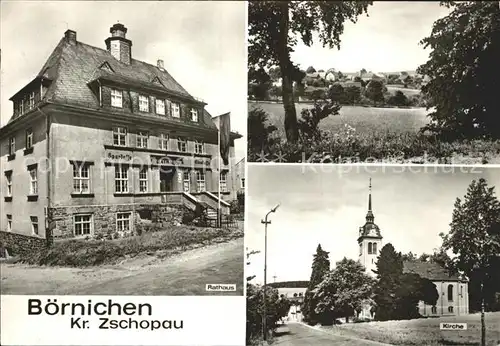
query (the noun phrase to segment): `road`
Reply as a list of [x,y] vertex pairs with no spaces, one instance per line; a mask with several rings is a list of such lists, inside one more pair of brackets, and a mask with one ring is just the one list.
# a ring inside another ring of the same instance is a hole
[[288,346],[303,346],[307,345],[324,346],[387,346],[389,345],[372,341],[347,337],[334,335],[322,330],[318,330],[300,323],[289,323],[280,327],[279,326],[273,345]]
[[[68,268],[31,266],[16,264],[1,263],[1,284],[2,294],[98,295],[243,295],[244,269],[244,251],[243,238],[227,242],[187,251],[180,254],[162,259],[152,255],[125,260],[121,264],[86,268]],[[236,284],[237,292],[205,292],[206,284]]]

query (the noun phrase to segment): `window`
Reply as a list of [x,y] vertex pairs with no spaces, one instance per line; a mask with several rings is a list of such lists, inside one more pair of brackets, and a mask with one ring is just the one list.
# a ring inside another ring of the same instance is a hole
[[147,132],[139,131],[136,136],[137,142],[136,140],[137,144],[136,146],[139,148],[147,148],[148,146],[148,138],[149,136]]
[[126,166],[115,166],[115,192],[118,193],[127,193],[128,191],[128,167]]
[[373,243],[373,245],[372,250],[373,254],[377,254],[377,243]]
[[38,217],[34,216],[31,216],[30,219],[31,220],[32,232],[33,234],[37,235],[39,234],[38,221]]
[[240,184],[241,188],[245,188],[245,178],[241,178],[240,180]]
[[191,109],[191,120],[194,122],[198,122],[198,111],[195,109]]
[[26,148],[28,149],[32,147],[33,145],[33,132],[31,128],[27,130],[26,131]]
[[22,115],[24,112],[24,104],[23,100],[20,100],[18,105],[18,109],[19,115]]
[[118,232],[126,232],[130,230],[131,213],[129,212],[125,212],[127,213],[117,213],[116,226]]
[[362,243],[360,243],[359,246],[359,256],[363,255],[362,254]]
[[143,167],[139,172],[139,191],[144,193],[148,191],[148,169],[147,167]]
[[220,191],[222,192],[226,192],[227,190],[227,171],[225,171],[220,173]]
[[12,171],[5,173],[6,183],[6,195],[7,197],[11,197],[12,195]]
[[73,163],[73,192],[81,194],[82,193],[90,193],[90,169],[89,165]]
[[156,114],[165,115],[165,101],[160,99],[156,99]]
[[368,244],[368,254],[372,254],[372,244],[370,241]]
[[15,137],[11,137],[9,140],[9,155],[11,155],[15,154],[15,149],[16,151],[15,144]]
[[190,192],[190,172],[188,171],[184,171],[183,174],[183,191],[186,192]]
[[463,297],[463,285],[460,285],[460,296]]
[[162,134],[159,135],[159,141],[158,146],[160,150],[167,150],[168,148],[168,142],[169,138],[168,135],[162,133]]
[[171,113],[172,117],[180,118],[180,107],[178,103],[172,102],[172,106]]
[[448,297],[448,301],[453,301],[453,285],[451,284],[449,285],[448,286],[447,292]]
[[200,154],[204,153],[204,143],[200,141],[195,141],[195,152],[196,154]]
[[74,235],[77,236],[84,236],[89,235],[91,234],[92,226],[92,215],[75,215],[74,218]]
[[12,231],[12,215],[10,214],[5,215],[7,216],[7,231],[10,232]]
[[122,91],[120,90],[112,89],[111,92],[111,106],[113,107],[122,108]]
[[178,151],[183,152],[187,152],[187,142],[185,138],[179,137],[177,141],[178,149]]
[[37,174],[37,168],[35,167],[29,169],[30,181],[30,195],[37,195],[38,193]]
[[114,128],[113,129],[113,141],[114,145],[123,146],[127,145],[126,144],[127,130],[125,127],[116,127]]
[[149,112],[149,101],[148,97],[143,95],[139,95],[139,111],[144,112]]
[[436,306],[432,306],[431,311],[432,314],[437,314],[437,307]]
[[449,306],[448,309],[448,311],[449,313],[453,313],[454,309],[453,311],[453,306]]
[[198,170],[197,172],[196,170],[197,186],[197,192],[202,192],[206,190],[205,179],[205,172]]
[[31,92],[29,96],[29,102],[28,106],[29,110],[33,109],[35,104],[35,92]]

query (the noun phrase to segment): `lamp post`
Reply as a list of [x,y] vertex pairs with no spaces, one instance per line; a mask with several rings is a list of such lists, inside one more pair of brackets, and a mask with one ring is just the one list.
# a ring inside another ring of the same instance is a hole
[[264,278],[263,297],[264,303],[263,308],[264,306],[263,313],[263,338],[265,342],[267,339],[267,298],[266,294],[267,284],[267,227],[271,222],[268,218],[269,214],[276,212],[279,206],[279,204],[272,209],[266,214],[265,219],[260,221],[265,225],[265,238],[264,261]]

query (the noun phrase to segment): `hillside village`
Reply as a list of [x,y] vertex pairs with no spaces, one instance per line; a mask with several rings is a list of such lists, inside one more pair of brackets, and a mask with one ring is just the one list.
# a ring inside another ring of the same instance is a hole
[[[410,107],[424,107],[425,103],[420,94],[420,88],[429,81],[429,77],[419,74],[415,71],[383,72],[372,72],[363,68],[356,72],[343,72],[334,68],[316,70],[312,65],[305,70],[297,70],[293,84],[294,94],[298,102],[307,102],[335,94],[340,104]],[[279,68],[272,68],[268,71],[258,70],[249,75],[249,99],[260,101],[280,101],[282,93],[282,80]]]

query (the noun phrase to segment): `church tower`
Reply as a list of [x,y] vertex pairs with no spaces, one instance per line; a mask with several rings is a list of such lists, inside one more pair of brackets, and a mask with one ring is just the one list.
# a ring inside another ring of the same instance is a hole
[[364,226],[360,227],[358,240],[359,248],[359,261],[366,269],[367,274],[374,276],[377,275],[372,271],[376,269],[377,257],[382,246],[382,238],[379,227],[374,222],[374,215],[372,209],[372,196],[371,194],[372,190],[371,179],[370,177],[369,187],[368,210]]

